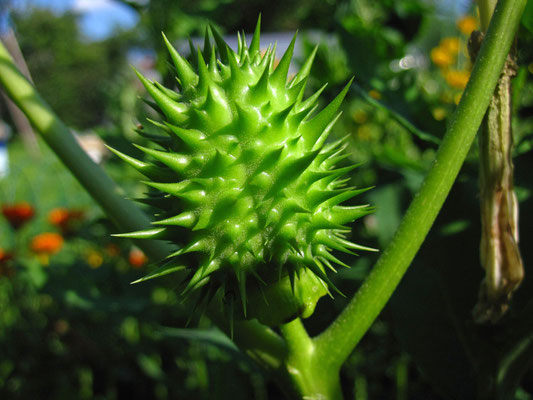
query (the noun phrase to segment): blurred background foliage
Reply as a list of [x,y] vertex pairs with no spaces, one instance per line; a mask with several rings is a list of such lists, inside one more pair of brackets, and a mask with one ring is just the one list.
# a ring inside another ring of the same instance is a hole
[[[140,99],[144,95],[128,64],[132,64],[154,78],[173,86],[160,34],[162,30],[175,43],[186,43],[187,36],[202,37],[208,21],[232,36],[238,30],[252,32],[261,11],[263,32],[300,31],[297,63],[321,43],[308,85],[309,94],[328,82],[323,103],[333,98],[352,75],[356,78],[335,131],[338,138],[349,134],[349,162],[362,163],[353,176],[355,186],[376,186],[359,200],[377,206],[377,211],[353,228],[359,242],[383,249],[392,236],[410,200],[422,181],[468,78],[471,65],[465,48],[470,32],[478,26],[473,4],[424,0],[294,0],[273,3],[262,0],[121,1],[140,15],[134,28],[118,30],[104,41],[91,41],[80,33],[75,13],[60,14],[37,8],[12,11],[10,20],[36,86],[60,117],[86,140],[86,145],[131,198],[145,191],[138,174],[108,155],[97,138],[120,150],[141,158],[129,142],[144,140],[135,134],[135,126],[151,114]],[[0,322],[0,398],[13,399],[252,399],[282,398],[280,390],[206,320],[194,321],[184,330],[189,316],[177,298],[176,283],[170,278],[133,286],[128,284],[150,269],[143,254],[130,243],[110,237],[115,231],[89,197],[50,151],[40,144],[37,155],[28,153],[14,127],[8,146],[10,171],[0,180]],[[531,333],[531,283],[527,270],[533,221],[530,172],[533,162],[530,152],[533,142],[533,36],[524,23],[517,42],[519,69],[514,88],[516,190],[521,204],[521,238],[526,277],[509,314],[498,327],[475,326],[470,315],[483,274],[478,261],[479,234],[477,175],[477,151],[474,147],[433,230],[391,302],[343,368],[342,383],[347,399],[472,399],[485,382],[481,375],[496,375],[505,365],[504,348],[523,361],[508,383],[509,399],[533,399]],[[342,258],[354,268],[341,271],[334,280],[350,299],[378,256],[365,255],[359,258]],[[306,323],[311,333],[320,333],[348,300],[338,296],[321,300],[314,315]],[[14,121],[3,106],[1,115],[10,126]]]

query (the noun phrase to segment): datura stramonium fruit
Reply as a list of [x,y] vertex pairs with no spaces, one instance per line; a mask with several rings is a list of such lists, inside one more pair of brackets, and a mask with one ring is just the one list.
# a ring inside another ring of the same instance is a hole
[[149,121],[166,135],[150,136],[160,149],[137,146],[152,161],[140,161],[114,150],[116,154],[150,179],[145,183],[156,190],[144,202],[161,210],[153,229],[119,235],[137,239],[164,239],[176,244],[179,250],[169,256],[165,266],[142,280],[179,270],[188,271],[182,294],[196,293],[198,301],[206,303],[219,292],[232,317],[258,318],[262,323],[272,326],[286,322],[297,316],[306,317],[313,313],[317,300],[334,287],[324,271],[335,264],[346,265],[332,254],[333,250],[353,254],[352,250],[371,250],[346,240],[347,224],[371,212],[367,205],[352,206],[340,205],[365,190],[346,186],[347,176],[356,166],[335,167],[344,158],[345,140],[327,141],[331,129],[339,116],[338,109],[349,88],[349,83],[333,101],[318,113],[314,113],[322,89],[304,100],[304,90],[316,49],[295,76],[287,78],[295,41],[295,37],[275,68],[275,46],[261,53],[259,21],[249,48],[243,34],[236,54],[211,27],[216,46],[211,46],[208,31],[204,51],[193,51],[194,64],[190,63],[164,38],[175,67],[179,91],[168,89],[137,74],[163,118],[163,122]]

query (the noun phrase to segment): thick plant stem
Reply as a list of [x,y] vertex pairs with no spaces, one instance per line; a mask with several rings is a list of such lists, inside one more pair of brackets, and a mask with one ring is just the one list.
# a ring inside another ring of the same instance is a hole
[[280,327],[282,334],[286,341],[288,353],[285,362],[286,371],[293,386],[295,391],[301,398],[308,399],[317,399],[340,400],[342,399],[339,377],[336,371],[332,371],[324,368],[320,359],[316,357],[316,347],[314,342],[308,335],[300,319],[298,318]]
[[439,212],[457,176],[476,134],[492,96],[516,32],[526,0],[501,0],[497,5],[485,39],[481,48],[469,82],[446,133],[435,160],[418,193],[413,200],[394,237],[359,290],[336,320],[320,335],[315,339],[319,356],[324,362],[324,367],[339,369],[360,340],[370,327],[387,302],[414,258]]
[[[83,150],[68,129],[39,95],[31,83],[16,67],[10,55],[4,46],[0,42],[0,83],[8,95],[26,116],[32,125],[42,136],[45,141],[112,220],[121,230],[132,231],[150,228],[150,222],[146,215],[130,202],[126,200],[120,190],[99,166],[95,164]],[[137,244],[153,259],[159,260],[163,254],[167,254],[173,249],[168,245],[162,242],[146,240]]]
[[[235,321],[232,339],[239,348],[253,359],[264,369],[270,372],[277,378],[279,378],[279,372],[283,366],[283,361],[286,357],[287,353],[287,349],[285,341],[276,333],[271,329],[261,324],[256,320]],[[231,329],[226,316],[220,309],[218,305],[213,302],[207,310],[207,314],[212,322],[230,337],[232,336]]]

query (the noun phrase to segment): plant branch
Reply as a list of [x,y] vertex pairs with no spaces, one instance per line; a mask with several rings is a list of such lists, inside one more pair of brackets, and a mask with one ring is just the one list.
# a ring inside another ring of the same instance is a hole
[[291,381],[294,390],[301,398],[308,399],[321,399],[338,400],[342,399],[342,395],[339,378],[337,371],[325,369],[321,363],[321,359],[316,357],[316,347],[314,342],[308,335],[302,323],[301,319],[298,318],[280,327],[281,332],[286,341],[287,347],[287,356],[285,362],[286,372]]
[[493,93],[513,41],[526,0],[499,0],[468,84],[448,128],[435,160],[419,191],[413,200],[392,240],[359,290],[343,311],[331,325],[315,339],[320,356],[329,362],[330,367],[338,369],[347,358],[377,317],[389,299],[417,253],[439,212],[456,178],[478,130]]
[[[271,329],[261,324],[256,320],[238,321],[234,323],[233,341],[240,349],[247,354],[266,370],[272,373],[277,374],[287,354],[287,347],[283,338]],[[215,324],[225,333],[231,337],[230,328],[226,317],[214,303],[207,309],[207,314],[211,321]]]
[[312,352],[314,345],[311,339],[308,335],[306,330],[302,323],[301,319],[297,318],[290,322],[285,324],[280,327],[281,332],[286,341],[288,349],[290,355],[295,354],[297,355]]

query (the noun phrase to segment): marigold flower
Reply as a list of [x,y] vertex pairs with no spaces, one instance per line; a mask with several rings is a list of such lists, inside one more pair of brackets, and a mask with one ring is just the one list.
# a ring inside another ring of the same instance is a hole
[[51,210],[48,216],[48,219],[51,224],[56,226],[60,228],[64,233],[70,231],[72,228],[72,224],[82,219],[83,215],[83,211],[79,210],[68,210],[67,208],[59,207]]
[[449,51],[444,48],[439,46],[432,49],[430,53],[430,57],[432,61],[435,65],[439,67],[444,68],[451,66],[455,61],[455,56],[450,53]]
[[31,247],[32,251],[38,254],[45,254],[50,255],[55,254],[61,250],[64,241],[62,235],[55,233],[47,232],[38,235],[33,238],[31,242]]
[[129,262],[132,267],[137,269],[143,267],[146,263],[148,261],[146,255],[140,249],[136,248],[132,248],[130,251],[129,256]]
[[470,71],[451,70],[446,72],[444,76],[447,83],[452,87],[458,89],[464,89],[468,82],[470,75]]
[[113,243],[110,243],[106,245],[105,250],[106,254],[111,257],[118,257],[116,256],[120,255],[120,247]]
[[446,51],[453,55],[456,55],[459,51],[460,46],[460,42],[459,38],[455,37],[448,37],[441,39],[439,47],[440,47]]
[[9,261],[13,258],[13,254],[6,251],[1,248],[0,249],[0,278],[1,276],[12,277],[15,273],[15,269],[10,265]]
[[1,265],[12,259],[13,257],[12,253],[10,253],[1,248],[0,249],[0,265]]
[[472,33],[472,31],[476,29],[478,25],[477,23],[477,19],[474,17],[469,15],[465,15],[457,21],[457,26],[460,31],[464,34],[468,36]]
[[51,210],[48,216],[48,218],[49,222],[53,225],[59,226],[63,225],[67,222],[69,217],[69,213],[67,209],[59,207],[60,208],[55,208]]
[[2,205],[2,213],[9,223],[14,229],[18,229],[33,217],[35,213],[34,208],[27,202],[22,202],[9,205]]

